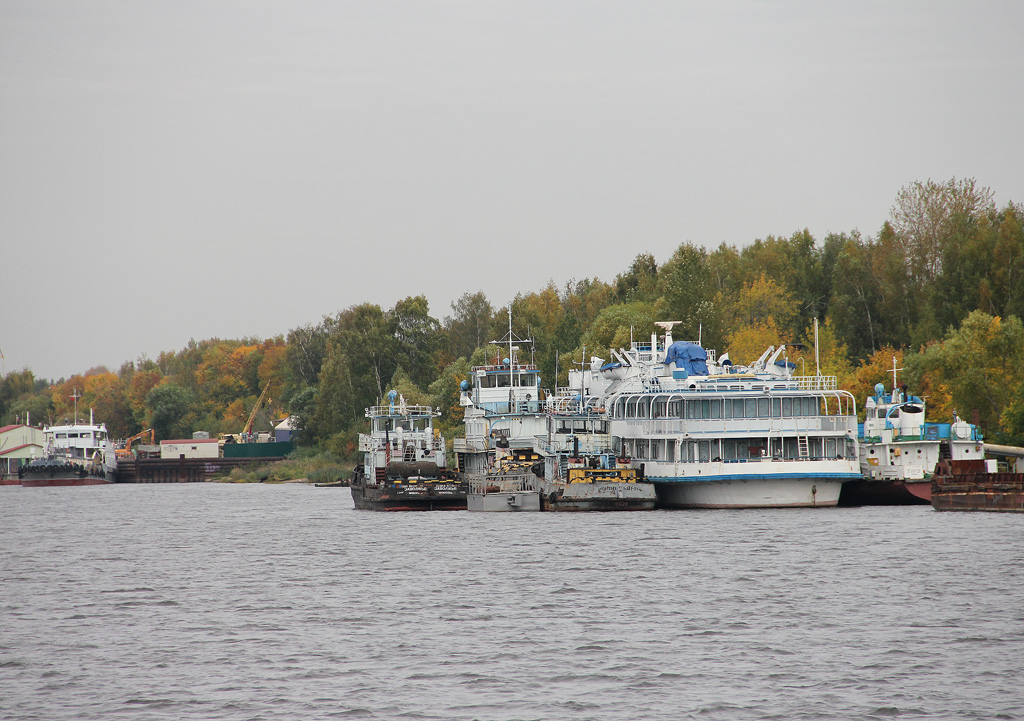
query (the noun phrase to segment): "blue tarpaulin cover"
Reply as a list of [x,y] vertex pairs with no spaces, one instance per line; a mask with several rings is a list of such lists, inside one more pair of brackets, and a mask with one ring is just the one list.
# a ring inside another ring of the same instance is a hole
[[673,363],[680,369],[685,369],[689,375],[708,375],[707,360],[707,351],[697,344],[686,341],[675,341],[669,347],[664,361],[666,365]]

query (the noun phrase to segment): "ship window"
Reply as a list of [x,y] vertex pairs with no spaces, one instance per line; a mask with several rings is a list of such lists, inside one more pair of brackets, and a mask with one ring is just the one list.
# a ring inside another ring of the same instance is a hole
[[710,461],[710,441],[700,441],[698,443],[699,461]]
[[743,418],[743,399],[732,399],[731,401],[727,401],[727,403],[731,408],[731,413],[730,417],[735,418]]
[[744,400],[744,418],[757,418],[756,407],[756,399],[752,398],[749,398]]
[[758,410],[758,417],[765,418],[769,417],[770,413],[770,398],[757,398]]
[[736,445],[737,445],[735,440],[722,440],[722,447],[723,459],[730,460],[736,459],[737,455]]
[[723,411],[722,418],[729,419],[733,417],[732,408],[732,399],[723,399]]
[[656,440],[652,440],[651,443],[651,456],[650,456],[652,460],[659,460],[660,456],[660,448],[663,441]]
[[635,441],[636,453],[636,458],[643,459],[649,459],[648,453],[649,445],[647,439],[638,439]]
[[652,418],[662,418],[666,417],[667,409],[668,405],[667,398],[663,397],[659,397],[654,400]]
[[722,401],[719,399],[711,400],[711,419],[720,419],[722,416]]
[[826,445],[825,456],[828,458],[832,458],[836,457],[836,439],[832,438],[828,438],[826,441]]
[[683,401],[680,399],[676,399],[669,402],[668,409],[668,417],[674,418],[678,418],[682,417]]
[[772,417],[777,418],[781,416],[781,398],[772,398]]
[[787,397],[782,399],[782,413],[783,417],[791,417],[793,414],[792,405],[792,399]]

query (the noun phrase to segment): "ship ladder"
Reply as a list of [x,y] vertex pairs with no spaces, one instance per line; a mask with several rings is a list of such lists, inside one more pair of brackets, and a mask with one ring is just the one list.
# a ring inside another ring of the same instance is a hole
[[809,445],[808,436],[802,435],[797,437],[798,443],[798,451],[799,457],[804,458],[809,457]]
[[411,445],[407,445],[404,450],[404,461],[409,462],[413,462],[416,460],[415,455],[415,448]]

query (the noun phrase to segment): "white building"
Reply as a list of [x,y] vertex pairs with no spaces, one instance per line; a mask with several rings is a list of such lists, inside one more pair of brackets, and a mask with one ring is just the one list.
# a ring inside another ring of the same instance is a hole
[[17,476],[17,470],[20,465],[24,465],[33,458],[42,456],[45,445],[43,430],[22,424],[0,427],[0,475],[10,475]]
[[161,459],[196,458],[219,458],[219,441],[215,439],[180,439],[178,440],[164,440],[160,442]]

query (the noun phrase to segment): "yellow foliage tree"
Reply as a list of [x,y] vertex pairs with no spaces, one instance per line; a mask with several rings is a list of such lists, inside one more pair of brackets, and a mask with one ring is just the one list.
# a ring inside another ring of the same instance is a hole
[[733,363],[740,365],[748,365],[758,359],[768,347],[790,342],[786,331],[782,330],[772,317],[762,322],[742,326],[728,335],[726,348]]

